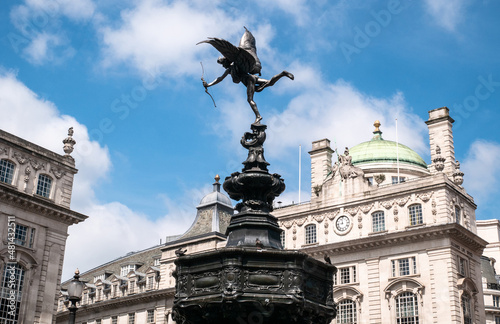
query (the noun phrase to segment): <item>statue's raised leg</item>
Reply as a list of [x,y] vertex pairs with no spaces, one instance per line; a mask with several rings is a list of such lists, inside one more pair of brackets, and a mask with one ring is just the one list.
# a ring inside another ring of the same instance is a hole
[[291,79],[292,80],[294,80],[294,75],[291,73],[286,71],[282,71],[282,72],[274,76],[269,80],[267,80],[259,78],[257,81],[258,85],[255,89],[256,92],[261,92],[264,88],[272,86],[280,79],[285,76]]

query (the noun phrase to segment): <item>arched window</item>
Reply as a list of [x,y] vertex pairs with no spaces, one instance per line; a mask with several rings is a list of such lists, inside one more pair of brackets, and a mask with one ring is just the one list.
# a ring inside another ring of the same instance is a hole
[[282,247],[285,248],[285,231],[283,230],[280,234],[280,238]]
[[384,212],[382,211],[377,211],[372,214],[372,222],[373,232],[378,232],[385,231],[385,219]]
[[455,221],[457,224],[461,224],[461,208],[459,206],[455,206]]
[[314,224],[310,224],[305,227],[305,244],[310,244],[315,243],[317,242],[316,233],[316,225]]
[[469,295],[465,293],[463,293],[461,299],[462,308],[463,318],[463,323],[466,324],[473,324],[472,319],[471,304],[471,300]]
[[409,217],[409,221],[410,225],[419,225],[423,223],[422,208],[423,207],[419,204],[413,204],[408,207]]
[[1,161],[0,159],[0,181],[5,183],[12,184],[15,167],[15,164],[7,160],[2,159]]
[[[4,267],[1,284],[0,303],[0,323],[11,324],[18,323],[18,319],[19,315],[25,271],[18,263],[6,263]],[[14,302],[12,305],[12,299]],[[13,305],[15,308],[11,308]],[[15,313],[12,315],[12,311]]]
[[418,324],[419,322],[418,306],[417,297],[414,293],[407,291],[400,294],[395,298],[396,306],[396,319],[398,324]]
[[338,307],[337,322],[339,324],[356,324],[357,322],[357,317],[356,304],[353,300],[345,299],[338,303]]
[[49,198],[52,184],[52,178],[45,174],[40,174],[38,178],[38,181],[36,194],[46,198]]

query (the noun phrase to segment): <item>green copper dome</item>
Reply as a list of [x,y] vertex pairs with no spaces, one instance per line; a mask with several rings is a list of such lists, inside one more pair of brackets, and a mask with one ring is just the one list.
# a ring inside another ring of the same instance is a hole
[[384,140],[381,135],[382,133],[379,129],[380,124],[377,120],[375,123],[376,128],[374,132],[374,136],[371,141],[364,142],[349,149],[349,153],[352,157],[352,162],[355,166],[360,164],[392,162],[396,163],[399,155],[399,162],[418,166],[427,169],[427,165],[423,159],[414,151],[405,145],[391,141]]

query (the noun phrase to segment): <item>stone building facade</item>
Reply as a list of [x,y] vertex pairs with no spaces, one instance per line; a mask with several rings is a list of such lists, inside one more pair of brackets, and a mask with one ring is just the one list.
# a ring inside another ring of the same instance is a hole
[[[328,139],[312,142],[311,159],[311,198],[310,202],[276,208],[273,212],[283,230],[281,237],[284,248],[302,250],[320,260],[327,256],[338,269],[335,279],[334,298],[339,307],[335,323],[485,323],[486,319],[482,272],[483,252],[488,242],[479,235],[475,214],[476,206],[473,199],[462,185],[464,176],[454,155],[452,123],[448,108],[444,107],[429,112],[428,126],[430,139],[431,161],[430,166],[415,152],[407,146],[383,138],[380,123],[376,121],[372,139],[341,152],[334,152]],[[176,253],[195,253],[225,246],[225,228],[231,214],[231,202],[221,191],[217,181],[213,192],[201,201],[195,221],[186,234],[161,246],[124,257],[85,273],[81,276],[88,281],[86,292],[95,296],[100,286],[110,292],[90,302],[84,297],[77,314],[77,322],[88,324],[114,324],[173,323],[170,314],[175,288],[173,275]],[[129,285],[148,287],[148,275],[157,272],[155,289],[139,288],[139,293],[131,293]],[[65,323],[68,313],[65,307],[65,294],[63,289],[57,322]],[[143,259],[128,273],[119,273],[127,263],[133,263]],[[121,287],[118,296],[112,295],[116,284]],[[159,266],[151,257],[160,254]],[[146,263],[143,253],[148,254]]]
[[[178,254],[187,253],[191,254],[215,249],[225,246],[226,239],[225,232],[233,212],[231,201],[226,195],[220,192],[219,176],[213,186],[213,191],[204,197],[197,207],[197,213],[193,224],[183,235],[167,238],[167,243],[137,252],[133,252],[82,274],[80,280],[86,282],[82,297],[77,314],[78,323],[125,324],[154,323],[162,324],[173,323],[171,313],[175,291],[174,262]],[[68,322],[67,299],[67,293],[63,288],[59,300],[57,323],[64,323]]]
[[77,172],[74,159],[70,156],[74,143],[71,129],[69,136],[64,140],[66,155],[60,155],[10,134],[0,130],[0,276],[1,283],[0,306],[0,323],[11,324],[52,323],[56,321],[54,315],[57,308],[56,296],[59,291],[68,226],[85,220],[87,216],[70,210],[73,181],[73,177]]

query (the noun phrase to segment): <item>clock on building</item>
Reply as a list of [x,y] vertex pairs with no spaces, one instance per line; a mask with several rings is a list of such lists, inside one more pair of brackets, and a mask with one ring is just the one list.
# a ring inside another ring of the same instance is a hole
[[338,217],[335,224],[337,230],[342,233],[346,232],[349,228],[350,230],[351,221],[349,217],[344,215],[339,217]]

